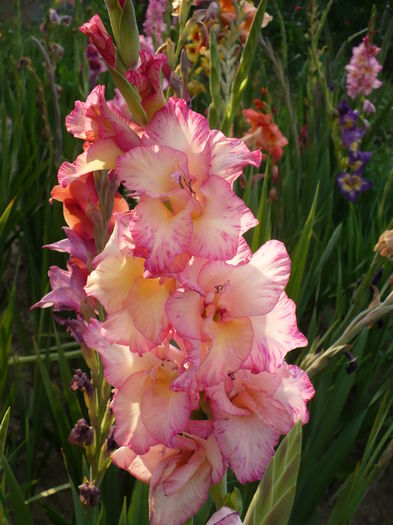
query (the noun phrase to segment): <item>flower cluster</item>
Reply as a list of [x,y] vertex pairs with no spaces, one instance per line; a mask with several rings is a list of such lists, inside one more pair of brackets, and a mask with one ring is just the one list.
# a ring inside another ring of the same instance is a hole
[[147,38],[150,39],[159,45],[162,43],[163,31],[164,33],[166,29],[166,25],[164,21],[164,17],[167,6],[168,0],[150,0],[147,7],[146,16],[143,26],[144,31]]
[[[68,272],[55,267],[50,270],[52,290],[36,306],[76,311],[76,318],[65,322],[89,351],[97,351],[102,360],[106,381],[115,388],[111,406],[115,419],[114,439],[119,447],[112,454],[112,462],[150,485],[149,499],[151,523],[179,525],[195,514],[207,498],[211,486],[221,481],[229,465],[241,483],[261,479],[281,435],[288,433],[297,421],[308,422],[307,402],[315,393],[308,377],[299,367],[285,363],[286,352],[308,344],[297,328],[295,304],[284,292],[290,273],[290,260],[282,242],[271,240],[253,254],[242,236],[258,222],[232,188],[246,165],[259,166],[262,153],[249,150],[242,140],[224,136],[219,130],[211,130],[206,118],[188,108],[185,100],[172,97],[165,103],[159,77],[165,58],[142,51],[140,67],[125,74],[139,94],[149,122],[138,126],[118,93],[111,102],[106,102],[104,86],[95,87],[85,102],[78,101],[66,121],[68,131],[84,141],[82,152],[73,163],[63,162],[51,197],[63,203],[67,238],[50,247],[69,253]],[[112,43],[97,20],[83,27],[103,54],[112,61]],[[71,442],[91,446],[93,430],[85,420],[80,420],[72,432]],[[120,184],[136,204],[132,210],[118,191]],[[74,380],[79,386],[81,374]]]
[[366,35],[359,46],[353,48],[350,63],[346,66],[347,76],[347,88],[348,96],[353,99],[361,95],[367,96],[375,89],[380,87],[382,83],[377,77],[382,69],[382,65],[377,61],[376,57],[379,53],[380,49],[370,43],[369,36]]
[[358,109],[353,110],[345,99],[337,108],[338,120],[338,126],[342,142],[339,154],[341,171],[337,177],[337,182],[342,193],[345,197],[354,202],[360,193],[367,190],[371,187],[371,182],[363,177],[366,166],[370,160],[372,153],[360,151],[361,140],[366,133],[368,123],[365,116],[375,112],[375,107],[371,101],[366,98],[375,89],[379,88],[383,83],[376,77],[383,68],[376,58],[381,50],[370,43],[369,36],[365,36],[359,46],[353,48],[350,63],[346,66],[347,74],[347,92],[349,97],[353,99],[360,98],[356,102]]
[[[219,2],[199,1],[192,4],[197,7],[192,16],[185,46],[188,60],[192,66],[188,83],[188,91],[193,97],[205,91],[206,80],[210,75],[210,52],[208,48],[209,34],[213,28],[217,42],[224,75],[229,77],[238,56],[247,38],[256,13],[256,8],[251,2],[244,0],[237,2],[230,0],[220,0]],[[262,23],[263,29],[271,22],[272,18],[269,14],[265,12]]]
[[362,139],[366,132],[366,126],[358,111],[352,109],[345,99],[337,108],[338,116],[338,121],[342,146],[342,159],[341,166],[345,167],[345,171],[340,172],[337,178],[337,182],[343,195],[353,202],[357,199],[358,194],[369,189],[372,182],[362,177],[367,165],[371,158],[372,153],[360,151],[359,147]]

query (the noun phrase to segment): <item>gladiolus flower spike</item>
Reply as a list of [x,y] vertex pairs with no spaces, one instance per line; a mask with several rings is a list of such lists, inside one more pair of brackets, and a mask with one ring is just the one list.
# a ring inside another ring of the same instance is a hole
[[[93,348],[102,360],[106,382],[114,388],[110,411],[105,416],[106,439],[116,440],[118,448],[112,454],[113,463],[149,485],[150,523],[179,525],[195,514],[206,500],[211,486],[221,481],[229,465],[242,484],[262,477],[281,435],[287,433],[297,421],[308,422],[307,402],[315,393],[308,377],[298,366],[285,364],[286,352],[308,345],[306,339],[298,329],[294,303],[284,292],[290,273],[290,260],[283,243],[272,239],[252,254],[242,235],[257,224],[255,217],[233,190],[233,184],[247,165],[259,167],[262,152],[249,150],[243,140],[225,137],[220,131],[210,129],[206,118],[188,108],[185,100],[174,98],[154,106],[159,88],[160,55],[154,59],[143,50],[143,71],[128,76],[142,92],[146,65],[151,66],[152,89],[147,90],[146,109],[152,99],[151,121],[142,127],[134,123],[118,92],[114,101],[106,102],[103,86],[96,86],[85,102],[76,102],[75,109],[67,118],[67,129],[84,142],[84,150],[74,163],[64,163],[59,170],[59,185],[52,191],[53,199],[62,202],[67,223],[66,238],[50,247],[69,254],[68,272],[55,267],[50,270],[52,290],[36,306],[75,311],[76,317],[66,321],[83,341],[84,357],[95,378]],[[72,430],[71,441],[94,447],[90,432],[102,431],[83,420]],[[81,485],[81,501],[90,505],[97,503],[100,475]],[[112,44],[98,23],[88,29],[109,62]],[[137,203],[132,210],[116,190],[121,183]],[[82,373],[75,373],[71,387],[80,389]],[[112,411],[116,420],[113,434]]]

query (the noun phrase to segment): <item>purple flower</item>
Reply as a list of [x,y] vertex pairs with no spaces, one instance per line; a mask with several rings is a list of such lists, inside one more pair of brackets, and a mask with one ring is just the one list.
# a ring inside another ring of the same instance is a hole
[[371,152],[354,151],[350,150],[349,155],[349,165],[354,175],[359,175],[360,177],[364,173],[366,166],[369,162],[371,158],[372,154]]
[[358,175],[345,172],[341,172],[337,177],[337,182],[340,190],[343,195],[347,198],[353,202],[355,202],[357,198],[358,194],[369,189],[371,187],[371,183],[369,180],[365,179]]
[[339,124],[341,131],[341,137],[344,145],[351,150],[356,151],[357,144],[367,131],[363,125],[359,126],[358,124],[359,116],[359,112],[351,108],[346,100],[343,100],[337,108],[339,120]]

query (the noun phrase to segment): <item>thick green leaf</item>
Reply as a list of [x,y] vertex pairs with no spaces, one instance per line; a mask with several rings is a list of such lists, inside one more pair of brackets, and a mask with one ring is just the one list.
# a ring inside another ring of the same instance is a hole
[[244,525],[286,525],[289,519],[295,495],[298,472],[300,463],[302,436],[302,427],[300,421],[284,439],[277,450],[266,471],[258,487],[252,500],[244,520]]
[[136,524],[141,525],[149,525],[148,500],[149,486],[136,479],[133,488],[131,500],[128,511],[127,518],[127,525],[132,525]]
[[10,500],[12,510],[15,516],[17,525],[33,525],[33,523],[29,512],[28,507],[25,503],[23,494],[11,468],[5,456],[3,456],[2,460],[8,492]]
[[296,245],[293,257],[292,258],[292,272],[290,280],[288,284],[287,291],[288,295],[297,303],[300,294],[303,277],[305,271],[307,258],[309,250],[313,228],[315,221],[319,190],[319,185],[318,185],[315,193],[313,202],[308,216],[300,237]]
[[119,519],[118,525],[127,525],[127,502],[126,497],[124,497],[121,512]]

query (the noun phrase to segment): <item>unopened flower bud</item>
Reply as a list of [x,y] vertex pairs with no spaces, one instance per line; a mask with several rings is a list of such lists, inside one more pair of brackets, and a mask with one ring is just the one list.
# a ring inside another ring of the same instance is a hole
[[374,248],[374,252],[379,251],[381,256],[385,257],[389,257],[393,255],[393,230],[385,230],[379,238],[378,242]]
[[80,27],[79,30],[88,36],[106,62],[112,67],[114,67],[116,59],[116,50],[111,37],[106,30],[99,16],[100,15],[94,15],[89,22],[87,22]]
[[90,396],[93,392],[93,387],[86,373],[80,369],[76,369],[69,385],[69,388],[74,391],[85,389],[86,393]]
[[86,481],[80,485],[79,484],[78,490],[79,488],[80,501],[85,505],[91,507],[98,505],[100,496],[100,490],[93,483]]
[[77,421],[69,436],[68,443],[80,446],[86,445],[90,445],[93,439],[93,433],[92,426],[91,428],[83,417]]
[[238,513],[232,509],[225,506],[220,508],[217,512],[214,513],[206,524],[207,525],[242,525],[242,522]]

